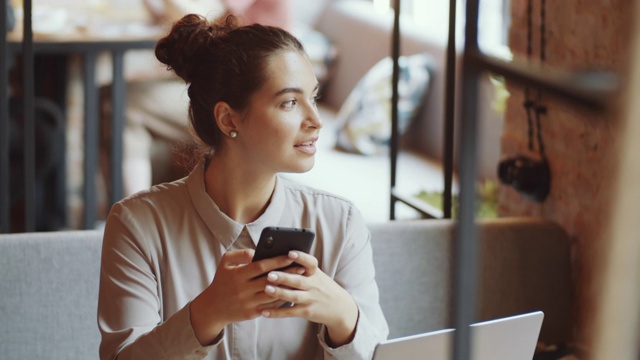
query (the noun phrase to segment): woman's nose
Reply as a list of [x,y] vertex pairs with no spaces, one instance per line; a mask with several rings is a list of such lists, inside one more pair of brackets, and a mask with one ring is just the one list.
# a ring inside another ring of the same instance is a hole
[[319,114],[317,107],[315,104],[310,104],[309,107],[307,117],[307,121],[310,127],[313,127],[319,129],[323,127],[323,122],[320,117]]

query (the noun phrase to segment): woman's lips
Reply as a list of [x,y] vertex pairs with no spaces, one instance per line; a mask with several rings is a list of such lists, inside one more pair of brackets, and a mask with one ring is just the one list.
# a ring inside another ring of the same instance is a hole
[[311,140],[295,145],[295,148],[304,153],[311,155],[315,154],[317,150],[315,145],[316,141],[317,140]]

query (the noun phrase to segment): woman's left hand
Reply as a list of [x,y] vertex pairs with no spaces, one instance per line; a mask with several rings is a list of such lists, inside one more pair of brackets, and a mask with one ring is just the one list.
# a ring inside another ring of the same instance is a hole
[[358,318],[358,308],[350,294],[318,268],[318,262],[316,258],[303,252],[291,251],[288,256],[302,267],[288,272],[274,271],[270,272],[267,277],[269,283],[265,289],[265,293],[276,299],[292,302],[293,306],[274,309],[264,309],[262,315],[270,318],[301,317],[313,322],[325,324],[327,328],[330,346],[337,347],[348,343],[352,340]]

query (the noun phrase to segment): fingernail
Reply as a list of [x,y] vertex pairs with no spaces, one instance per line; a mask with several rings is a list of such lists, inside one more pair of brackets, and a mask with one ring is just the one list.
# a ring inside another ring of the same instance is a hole
[[266,317],[270,317],[271,313],[269,311],[265,310],[262,311],[262,316]]
[[294,251],[290,251],[288,254],[289,258],[293,259],[297,259],[299,256],[299,254],[298,253]]
[[305,273],[306,269],[303,267],[299,267],[296,269],[296,273],[300,275],[303,275]]
[[278,277],[275,273],[269,273],[267,277],[268,280],[271,281],[275,281],[279,278]]
[[267,285],[265,289],[265,292],[271,294],[275,293],[275,287],[271,286],[272,285]]

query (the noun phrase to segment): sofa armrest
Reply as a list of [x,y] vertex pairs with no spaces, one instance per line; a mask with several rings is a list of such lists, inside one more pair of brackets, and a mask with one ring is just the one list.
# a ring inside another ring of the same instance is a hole
[[481,255],[481,270],[479,275],[478,314],[483,320],[536,310],[542,310],[545,314],[541,332],[541,340],[550,343],[567,341],[571,338],[572,328],[572,310],[573,286],[570,256],[571,241],[564,229],[554,222],[544,220],[527,218],[504,218],[497,220],[479,222],[479,236]]
[[[572,320],[571,308],[572,290],[570,263],[570,241],[565,231],[558,225],[549,221],[527,218],[504,218],[478,221],[479,253],[481,257],[479,264],[476,321],[481,321],[538,310],[546,313],[539,340],[551,343],[571,340]],[[451,327],[453,256],[454,234],[456,223],[452,220],[411,220],[370,224],[377,282],[380,289],[380,302],[390,327],[390,338],[398,337]]]
[[2,276],[0,283],[0,353],[6,359],[97,359],[100,339],[96,318],[102,237],[102,231],[77,231],[45,232],[0,235],[0,272]]

